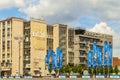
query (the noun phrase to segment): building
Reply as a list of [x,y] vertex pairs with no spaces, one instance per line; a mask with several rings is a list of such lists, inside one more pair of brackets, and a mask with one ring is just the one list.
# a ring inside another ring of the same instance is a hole
[[[104,52],[104,41],[107,41],[110,45],[114,44],[112,42],[112,36],[110,35],[97,33],[86,31],[85,29],[81,29],[77,28],[73,31],[75,31],[74,34],[74,65],[79,65],[80,64],[84,66],[85,65],[87,65],[87,59],[88,61],[87,56],[88,50],[93,50],[93,43],[96,42],[97,46],[103,47],[102,48],[102,55]],[[105,59],[103,57],[102,57],[102,59]],[[105,60],[103,60],[101,60],[103,61]]]
[[0,64],[1,75],[14,75],[12,76],[19,75],[26,75],[39,76],[40,74],[43,76],[47,76],[48,72],[49,74],[48,70],[45,70],[45,57],[48,51],[46,50],[49,48],[51,48],[55,53],[58,46],[62,51],[63,55],[63,65],[69,64],[70,65],[79,65],[79,64],[83,65],[87,65],[87,52],[92,49],[92,46],[94,42],[97,42],[97,45],[101,46],[103,49],[103,42],[108,40],[109,44],[112,44],[112,36],[110,35],[96,33],[87,31],[83,29],[80,29],[68,28],[68,26],[64,24],[56,24],[50,25],[45,22],[47,21],[36,19],[31,19],[28,21],[22,20],[24,19],[18,18],[13,17],[11,18],[0,21]]
[[116,57],[113,57],[113,67],[118,66],[120,69],[120,58]]
[[67,51],[68,47],[68,29],[67,25],[59,24],[54,24],[53,27],[54,27],[53,32],[53,49],[55,52],[57,47],[58,47],[62,50],[63,56],[63,65],[68,64],[68,57],[67,59],[68,53],[67,55],[68,51],[67,53],[68,49]]
[[74,50],[74,31],[75,33],[74,28],[69,28],[68,31],[68,64],[72,66],[74,65],[74,53],[75,55]]
[[[23,66],[19,66],[21,67],[17,66],[20,65],[18,64],[23,65],[22,58],[23,60],[23,40],[19,41],[15,39],[18,39],[15,37],[19,36],[23,36],[23,20],[19,18],[11,18],[4,20],[0,21],[0,62],[1,66],[0,64],[1,75],[8,75],[20,72],[23,73],[23,69],[22,71]],[[19,63],[19,55],[18,53],[20,49],[20,55],[21,59]],[[19,42],[21,46],[19,48]]]

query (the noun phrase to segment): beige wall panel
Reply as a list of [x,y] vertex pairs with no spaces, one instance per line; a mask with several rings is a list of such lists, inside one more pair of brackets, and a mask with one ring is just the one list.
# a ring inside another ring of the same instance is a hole
[[[47,75],[46,71],[45,70],[45,59],[44,61],[45,57],[45,56],[47,52],[46,53],[47,47],[47,43],[46,45],[47,41],[46,42],[47,34],[47,24],[45,22],[38,20],[31,20],[31,25],[30,23],[31,27],[31,74],[34,75],[36,74],[34,73],[36,69],[37,70],[38,68],[38,71],[40,67],[42,69],[40,71],[42,72],[42,76]],[[37,66],[35,66],[35,63],[37,63]]]
[[19,69],[18,67],[20,66],[20,75],[21,74],[23,74],[23,41],[21,41],[20,54],[20,65],[19,64],[19,49],[18,40],[15,40],[15,37],[18,36],[22,36],[23,38],[23,20],[17,19],[16,18],[14,19],[13,17],[12,22],[12,75],[17,75],[17,73]]

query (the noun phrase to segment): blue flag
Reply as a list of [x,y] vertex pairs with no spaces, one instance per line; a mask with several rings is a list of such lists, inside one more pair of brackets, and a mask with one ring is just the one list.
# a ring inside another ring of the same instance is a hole
[[95,42],[93,45],[93,66],[94,68],[97,67],[97,47]]
[[53,51],[52,56],[52,69],[54,70],[56,66],[55,63],[56,65],[56,55]]
[[109,49],[108,54],[108,66],[112,66],[112,45],[109,45],[109,47],[108,51]]
[[57,58],[57,66],[55,67],[59,68],[60,64],[60,49],[58,48],[56,48],[56,52]]
[[48,52],[45,58],[45,62],[47,63],[44,64],[48,64],[48,69],[50,69],[50,60],[49,60],[52,53],[52,51],[49,47],[48,49]]
[[106,40],[104,43],[104,66],[107,67],[108,65],[108,44]]
[[102,67],[102,51],[101,47],[97,47],[98,51],[98,67]]
[[91,68],[92,66],[92,51],[88,51],[88,67]]
[[62,68],[62,51],[60,49],[60,66],[58,67]]

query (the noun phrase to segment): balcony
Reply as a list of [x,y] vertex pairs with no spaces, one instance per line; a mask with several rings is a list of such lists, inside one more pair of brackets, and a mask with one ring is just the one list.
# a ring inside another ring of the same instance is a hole
[[3,71],[8,71],[12,69],[9,67],[1,67],[2,72]]
[[87,62],[85,61],[80,61],[79,65],[80,64],[87,64]]
[[8,23],[7,28],[11,28],[10,23],[9,25]]
[[53,35],[47,35],[47,38],[53,38]]
[[68,48],[69,53],[70,52],[73,52],[73,49],[72,48]]
[[24,60],[28,61],[29,59],[30,61],[30,57],[26,56],[25,58],[24,56]]
[[23,27],[26,29],[30,29],[30,26],[25,26],[27,27]]
[[30,64],[26,64],[25,67],[26,68],[30,68]]
[[30,48],[30,45],[25,45],[24,49],[25,48]]
[[88,55],[84,54],[80,54],[79,58],[80,57],[86,57]]

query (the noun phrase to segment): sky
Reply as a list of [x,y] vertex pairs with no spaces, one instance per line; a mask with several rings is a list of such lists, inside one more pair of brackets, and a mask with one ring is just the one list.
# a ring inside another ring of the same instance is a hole
[[115,56],[120,57],[120,30],[119,32],[120,28],[120,0],[1,0],[0,5],[0,20],[11,17],[17,17],[27,19],[33,18],[42,19],[46,20],[49,24],[60,23],[69,25],[69,27],[80,27],[85,28],[85,29],[90,31],[102,33],[109,34],[113,35],[113,56]]

